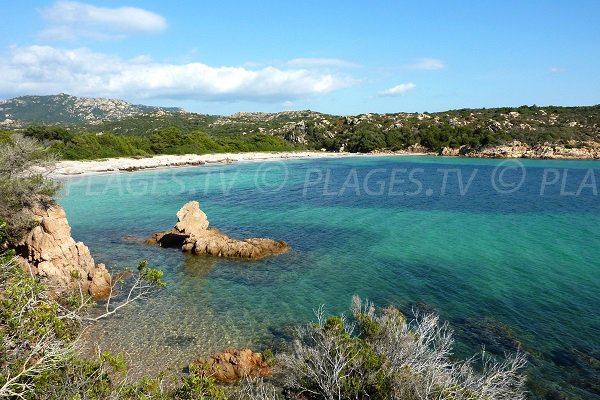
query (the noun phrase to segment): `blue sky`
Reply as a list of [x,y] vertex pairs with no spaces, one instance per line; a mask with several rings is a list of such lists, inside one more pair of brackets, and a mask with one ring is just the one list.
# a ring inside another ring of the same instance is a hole
[[532,105],[588,105],[600,103],[600,2],[596,0],[567,2],[555,0],[537,1],[294,1],[129,1],[0,1],[0,99],[29,94],[54,94],[62,92],[76,95],[121,98],[135,103],[181,106],[191,111],[225,115],[238,111],[272,111],[307,109],[336,114],[353,114],[369,112],[438,111],[457,108]]

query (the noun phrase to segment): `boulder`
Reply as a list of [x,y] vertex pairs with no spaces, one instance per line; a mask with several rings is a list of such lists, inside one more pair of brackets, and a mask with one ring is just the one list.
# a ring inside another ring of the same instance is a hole
[[207,216],[200,208],[199,202],[195,201],[192,201],[185,204],[176,214],[178,223],[175,226],[175,230],[186,235],[194,235],[198,236],[203,234],[208,229],[209,223]]
[[289,248],[286,242],[265,238],[250,238],[241,240],[233,239],[214,228],[209,228],[209,222],[206,215],[200,208],[200,204],[196,201],[191,201],[183,206],[177,214],[177,223],[174,228],[168,231],[154,234],[152,238],[147,241],[148,244],[157,244],[163,247],[171,247],[180,248],[185,252],[189,252],[193,254],[223,257],[255,259],[286,252]]
[[444,156],[458,156],[460,153],[460,149],[456,148],[447,147],[443,147],[440,152],[439,155]]
[[253,378],[271,376],[271,371],[263,357],[262,354],[253,352],[249,349],[235,349],[231,348],[205,359],[200,357],[191,364],[201,367],[202,373],[212,377],[217,381],[227,383],[246,378]]
[[111,277],[104,264],[95,264],[88,247],[81,242],[76,242],[71,236],[71,229],[64,211],[59,205],[53,204],[48,207],[38,207],[30,210],[33,218],[36,222],[36,226],[22,238],[20,242],[13,246],[17,253],[17,260],[25,270],[37,276],[41,277],[52,291],[57,294],[74,288],[79,284],[83,292],[97,298],[105,298],[110,294],[111,284]]

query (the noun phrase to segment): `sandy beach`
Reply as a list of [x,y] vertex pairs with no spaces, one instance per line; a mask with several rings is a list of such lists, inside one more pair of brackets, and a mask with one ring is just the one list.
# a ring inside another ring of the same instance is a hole
[[348,153],[336,153],[312,151],[302,152],[266,152],[230,153],[195,155],[160,155],[142,158],[115,158],[87,161],[59,161],[50,175],[60,176],[128,172],[151,169],[189,166],[211,164],[276,160],[318,158],[326,158],[352,156],[358,156],[362,154]]
[[224,164],[240,162],[257,162],[296,159],[307,159],[353,157],[409,156],[417,156],[436,155],[432,153],[427,153],[404,151],[368,153],[332,152],[318,151],[300,151],[296,152],[255,152],[233,153],[219,153],[198,155],[194,154],[182,155],[159,155],[147,157],[133,157],[111,158],[96,160],[74,161],[69,160],[59,161],[50,173],[51,176],[64,176],[132,172],[142,170],[217,164]]

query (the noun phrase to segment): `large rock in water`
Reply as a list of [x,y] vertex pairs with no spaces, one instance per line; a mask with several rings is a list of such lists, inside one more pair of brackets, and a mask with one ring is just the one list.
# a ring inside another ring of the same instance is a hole
[[183,206],[177,214],[177,223],[173,229],[163,233],[157,233],[146,243],[157,244],[163,247],[179,247],[184,251],[199,255],[206,255],[226,257],[256,259],[285,252],[290,248],[286,242],[263,238],[251,238],[240,240],[233,239],[223,234],[217,229],[209,227],[209,222],[206,215],[201,209],[198,201],[191,201]]
[[212,377],[218,381],[226,383],[246,378],[250,378],[263,377],[271,375],[271,371],[263,357],[260,353],[255,353],[248,349],[227,349],[220,353],[217,353],[207,359],[201,358],[194,361],[193,364],[202,367],[205,374]]
[[31,210],[32,215],[37,224],[21,241],[14,246],[17,252],[17,259],[25,270],[37,276],[42,277],[53,293],[60,293],[76,287],[80,284],[83,292],[97,298],[104,298],[110,294],[111,282],[111,277],[104,264],[96,265],[87,246],[80,242],[76,242],[71,236],[71,229],[63,209],[58,204],[53,204],[49,208],[39,207]]
[[174,226],[176,231],[190,235],[200,236],[208,229],[209,223],[207,216],[200,208],[198,201],[193,201],[185,204],[177,213],[177,224]]

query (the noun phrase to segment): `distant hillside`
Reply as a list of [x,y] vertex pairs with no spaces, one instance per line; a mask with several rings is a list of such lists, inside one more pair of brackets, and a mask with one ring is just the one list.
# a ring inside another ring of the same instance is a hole
[[532,145],[546,142],[569,145],[586,142],[600,142],[600,106],[572,107],[553,107],[522,106],[517,108],[467,109],[430,113],[363,114],[354,116],[338,116],[309,111],[294,111],[274,113],[238,113],[231,116],[213,116],[190,113],[165,113],[149,115],[140,115],[86,128],[90,131],[138,136],[147,136],[166,128],[176,128],[183,134],[199,130],[214,136],[231,136],[263,134],[278,137],[293,144],[318,149],[324,148],[331,151],[367,152],[377,150],[399,150],[416,145],[436,152],[445,147],[456,148],[466,145],[472,148],[501,144],[516,140]]
[[0,100],[0,127],[18,127],[33,124],[64,124],[68,125],[79,124],[96,124],[107,121],[114,121],[142,114],[161,112],[172,112],[179,113],[185,111],[180,108],[171,108],[135,105],[119,100],[100,98],[90,98],[78,97],[64,94],[44,96],[23,96],[7,100]]
[[[50,142],[61,139],[64,145],[54,144],[66,154],[66,149],[73,148],[73,158],[85,135],[89,143],[100,141],[87,136],[103,135],[103,142],[119,143],[119,154],[150,154],[160,152],[202,151],[237,148],[242,144],[248,148],[250,142],[268,143],[268,148],[283,148],[287,145],[297,148],[357,152],[388,151],[424,151],[450,155],[469,152],[474,155],[480,150],[517,141],[531,147],[542,145],[558,145],[567,149],[584,148],[594,149],[593,158],[600,157],[600,105],[579,107],[529,106],[482,109],[464,109],[430,113],[416,113],[364,114],[353,116],[336,116],[306,110],[274,113],[247,112],[226,116],[209,115],[186,112],[181,109],[132,105],[121,100],[80,98],[63,94],[55,96],[25,96],[0,103],[0,129],[21,130],[28,134]],[[68,129],[68,133],[47,131],[38,125],[62,125]],[[208,139],[221,143],[217,147],[206,145]],[[93,156],[96,150],[89,150],[89,156]]]

